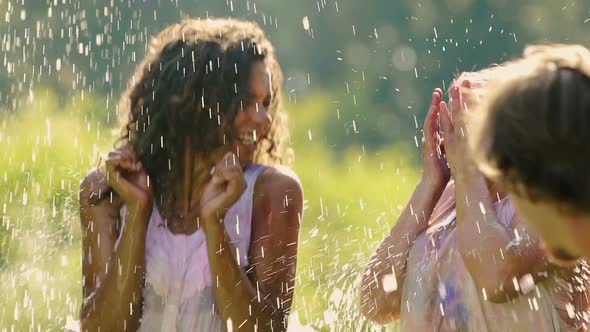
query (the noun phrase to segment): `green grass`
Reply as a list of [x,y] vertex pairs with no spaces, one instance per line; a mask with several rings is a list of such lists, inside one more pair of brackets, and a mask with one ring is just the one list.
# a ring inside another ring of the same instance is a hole
[[[76,96],[63,105],[49,91],[38,91],[34,101],[14,114],[3,112],[0,121],[0,279],[0,331],[62,331],[67,324],[77,317],[81,299],[81,249],[77,197],[78,184],[87,170],[95,165],[99,151],[107,152],[113,141],[109,124],[115,117],[105,112],[108,108],[104,100],[94,96]],[[394,223],[419,176],[412,159],[411,147],[391,146],[378,151],[369,152],[360,147],[351,147],[337,154],[327,147],[321,133],[326,121],[331,121],[329,97],[318,95],[296,105],[290,105],[293,126],[292,137],[296,155],[294,167],[303,182],[305,194],[305,210],[301,230],[294,317],[311,330],[334,331],[383,330],[363,319],[358,310],[358,285],[361,274],[372,252]]]

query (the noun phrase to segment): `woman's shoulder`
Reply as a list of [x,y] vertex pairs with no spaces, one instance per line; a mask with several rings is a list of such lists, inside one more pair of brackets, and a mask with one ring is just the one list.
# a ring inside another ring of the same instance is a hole
[[300,181],[297,175],[290,168],[283,166],[267,166],[258,177],[254,186],[253,201],[252,220],[253,234],[268,236],[269,233],[282,232],[286,229],[299,229],[304,206],[303,189]]
[[286,190],[303,192],[301,181],[295,172],[289,167],[282,165],[274,165],[272,166],[266,166],[264,170],[261,173],[256,182],[256,189],[259,190],[267,191]]
[[254,204],[255,210],[264,214],[268,214],[279,209],[285,213],[281,214],[286,217],[289,211],[296,215],[300,213],[303,207],[303,188],[300,179],[293,170],[285,166],[267,166],[258,177],[254,189]]
[[107,177],[105,172],[97,168],[92,168],[84,177],[80,183],[79,198],[81,204],[95,202],[101,199],[104,195],[108,193],[110,186],[109,188]]
[[109,185],[106,173],[102,170],[97,168],[93,168],[86,174],[80,183],[79,193],[78,195],[81,212],[81,219],[82,223],[89,222],[90,220],[96,218],[85,218],[89,213],[95,215],[98,213],[102,215],[105,214],[109,216],[117,216],[122,206],[122,203],[118,196]]

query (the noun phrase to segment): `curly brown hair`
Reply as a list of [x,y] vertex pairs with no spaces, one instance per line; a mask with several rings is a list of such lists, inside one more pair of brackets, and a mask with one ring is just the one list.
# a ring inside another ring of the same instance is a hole
[[131,79],[127,90],[123,95],[119,106],[121,123],[121,136],[116,145],[129,144],[138,155],[157,192],[170,185],[177,184],[182,176],[184,146],[188,138],[200,160],[209,161],[201,167],[210,167],[216,161],[210,160],[217,150],[228,148],[225,142],[230,142],[237,136],[233,124],[242,101],[249,97],[249,80],[252,66],[263,60],[271,72],[273,97],[268,109],[273,118],[269,133],[259,144],[255,156],[255,162],[265,164],[285,164],[290,162],[291,150],[288,146],[288,130],[286,126],[286,116],[282,108],[282,72],[277,61],[273,46],[259,26],[253,22],[231,19],[187,19],[166,28],[150,41],[147,54]]

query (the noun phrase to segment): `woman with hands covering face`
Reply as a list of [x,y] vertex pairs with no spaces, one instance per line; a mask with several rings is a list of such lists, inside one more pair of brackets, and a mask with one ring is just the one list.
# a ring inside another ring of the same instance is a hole
[[560,268],[548,262],[535,234],[531,232],[517,213],[508,197],[501,192],[476,169],[468,148],[469,123],[467,113],[476,107],[485,95],[489,81],[501,74],[504,68],[497,67],[474,73],[464,73],[449,90],[449,102],[443,101],[442,90],[436,89],[433,93],[430,107],[424,126],[424,136],[422,150],[423,174],[408,204],[388,236],[384,239],[367,266],[361,287],[361,310],[368,319],[384,324],[399,319],[402,331],[576,331],[583,330],[588,307],[583,276],[586,266],[582,261],[577,268]]

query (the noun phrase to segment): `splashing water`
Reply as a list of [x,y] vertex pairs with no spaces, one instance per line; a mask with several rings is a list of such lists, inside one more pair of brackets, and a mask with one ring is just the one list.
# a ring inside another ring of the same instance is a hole
[[[297,1],[261,0],[153,0],[0,0],[0,225],[0,331],[77,331],[82,294],[81,261],[81,237],[77,198],[80,179],[97,163],[99,152],[106,153],[112,148],[119,114],[117,102],[136,65],[143,59],[151,36],[179,18],[228,16],[256,20],[271,37],[285,74],[285,102],[293,120],[291,139],[298,157],[294,166],[304,185],[306,201],[301,230],[295,297],[290,321],[291,331],[381,331],[386,329],[363,319],[359,309],[359,287],[362,274],[372,252],[391,228],[421,174],[416,159],[421,145],[417,137],[432,85],[444,87],[457,71],[485,66],[519,53],[523,45],[535,39],[586,43],[590,5],[577,0],[565,6],[557,1],[518,2],[492,1],[480,8],[471,1],[421,2],[317,0],[305,5]],[[513,280],[513,286],[525,293],[534,290],[534,281],[526,277]],[[394,273],[380,280],[388,291],[398,287]],[[515,26],[512,12],[521,18]]]

